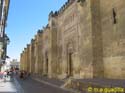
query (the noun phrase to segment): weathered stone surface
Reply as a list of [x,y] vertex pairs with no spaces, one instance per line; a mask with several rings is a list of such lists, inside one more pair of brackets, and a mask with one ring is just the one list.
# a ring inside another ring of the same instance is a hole
[[[114,0],[106,1],[100,0],[100,4],[101,4],[100,8],[101,14],[102,33],[103,39],[103,55],[104,67],[105,77],[109,78],[120,79],[125,79],[125,75],[123,74],[125,70],[125,63],[124,65],[125,57],[125,48],[124,50],[125,42],[125,26],[122,25],[125,24],[125,10],[124,12],[125,6],[125,1],[123,0],[121,0],[119,3],[119,0]],[[113,9],[115,10],[116,14],[116,24],[113,23]]]
[[121,79],[125,79],[125,63],[124,65],[125,57],[125,48],[124,50],[125,44],[125,25],[124,27],[125,21],[125,2],[124,0],[118,1],[120,0],[85,0],[81,2],[77,2],[77,0],[70,0],[72,1],[66,3],[59,11],[54,13],[52,11],[49,16],[49,21],[47,25],[43,30],[39,31],[35,37],[32,41],[29,47],[28,46],[21,55],[21,69],[25,70],[29,70],[29,72],[38,74],[39,75],[44,75],[49,77],[58,78],[62,79],[70,77],[77,78],[84,78],[82,79],[89,78],[106,78]]

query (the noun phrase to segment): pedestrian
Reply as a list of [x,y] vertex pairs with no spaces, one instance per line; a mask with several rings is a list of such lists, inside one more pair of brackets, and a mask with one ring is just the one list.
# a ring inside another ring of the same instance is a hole
[[9,76],[9,71],[7,71],[7,79]]
[[10,78],[12,78],[13,77],[12,72],[13,71],[9,71]]
[[3,79],[3,74],[4,73],[0,72],[0,79]]
[[3,74],[4,80],[4,82],[6,82],[7,72],[5,70]]
[[24,78],[24,74],[22,70],[20,73],[20,78],[23,79]]

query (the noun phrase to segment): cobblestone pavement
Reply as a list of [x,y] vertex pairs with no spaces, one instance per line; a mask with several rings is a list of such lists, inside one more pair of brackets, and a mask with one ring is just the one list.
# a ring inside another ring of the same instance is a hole
[[24,91],[24,93],[72,93],[72,92],[62,89],[61,88],[52,86],[41,82],[39,82],[31,78],[30,77],[24,80],[19,79],[21,78],[16,77],[17,80],[23,89]]

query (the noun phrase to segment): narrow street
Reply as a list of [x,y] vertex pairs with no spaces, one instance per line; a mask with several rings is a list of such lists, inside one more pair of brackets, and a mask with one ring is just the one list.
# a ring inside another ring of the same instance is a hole
[[68,91],[67,91],[60,88],[49,85],[41,82],[39,82],[35,80],[34,80],[31,78],[30,77],[25,80],[22,80],[17,77],[18,78],[16,78],[19,83],[24,91],[24,93],[73,93]]
[[73,93],[71,92],[70,92],[66,90],[62,89],[58,87],[54,87],[54,86],[39,82],[31,78],[30,77],[24,80],[21,79],[17,76],[16,76],[12,79],[9,78],[11,77],[6,78],[6,81],[3,80],[5,79],[0,79],[0,93]]
[[0,93],[125,93],[125,0],[0,0]]

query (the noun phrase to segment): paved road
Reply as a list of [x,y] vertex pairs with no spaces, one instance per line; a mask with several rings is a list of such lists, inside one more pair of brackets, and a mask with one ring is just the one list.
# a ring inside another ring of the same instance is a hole
[[25,80],[20,80],[17,76],[17,80],[23,89],[24,91],[24,93],[71,93],[71,92],[63,90],[63,89],[51,86],[37,81],[30,78],[29,78]]

